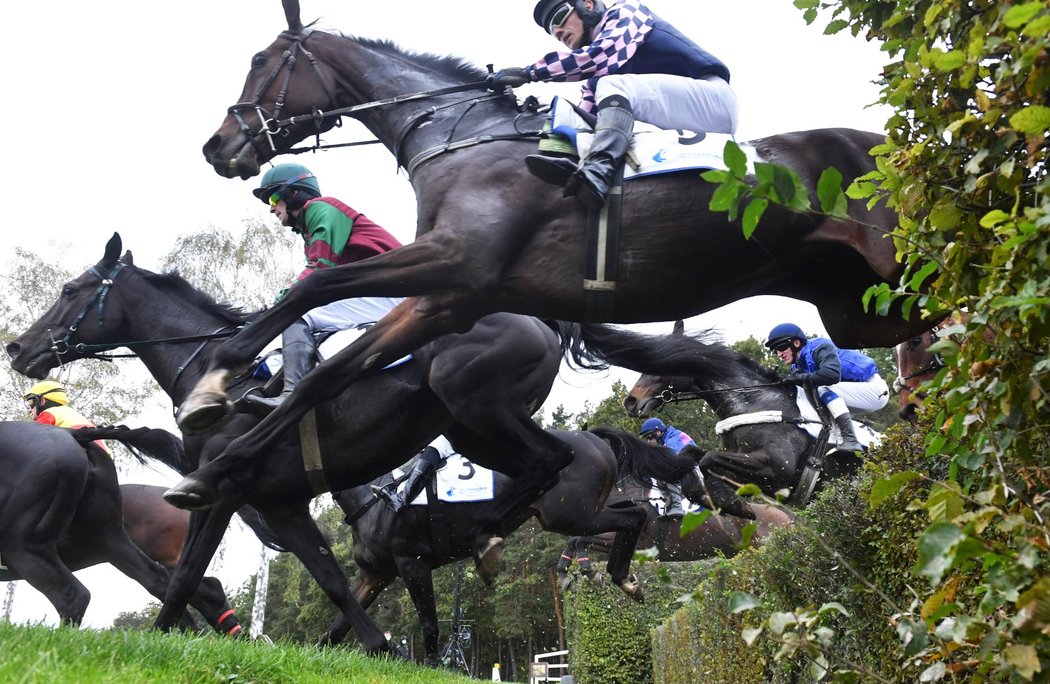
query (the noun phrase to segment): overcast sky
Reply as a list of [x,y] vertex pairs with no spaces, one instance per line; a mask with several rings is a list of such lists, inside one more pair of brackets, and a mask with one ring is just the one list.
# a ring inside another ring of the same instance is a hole
[[[5,103],[0,112],[5,150],[0,182],[6,190],[4,259],[15,244],[54,256],[76,271],[98,260],[112,231],[119,231],[138,264],[155,271],[178,235],[214,226],[236,229],[245,218],[269,215],[250,192],[259,180],[222,179],[204,161],[201,148],[239,96],[251,57],[286,28],[279,0],[189,0],[163,4],[113,0],[104,6],[63,0],[10,5],[7,10],[9,68],[5,72]],[[877,98],[876,80],[885,59],[876,46],[848,35],[822,36],[823,25],[807,27],[790,0],[649,0],[648,6],[729,65],[740,104],[740,141],[786,131],[839,126],[882,131],[888,111],[867,106]],[[559,45],[532,22],[530,2],[350,2],[346,0],[302,0],[302,19],[361,36],[391,39],[407,49],[459,56],[479,65],[525,66]],[[319,178],[324,193],[341,198],[408,243],[414,234],[415,206],[411,188],[384,147],[368,146],[298,156]],[[812,306],[791,300],[764,296],[689,320],[689,327],[719,327],[730,340],[764,336],[774,324],[792,319],[809,332],[824,332]],[[149,596],[127,581],[112,595],[111,569],[86,571],[85,581],[95,594],[85,625],[107,626],[118,611],[138,609]],[[546,412],[559,403],[576,412],[586,400],[600,401],[614,378],[633,384],[636,373],[574,375],[565,371]],[[227,553],[218,574],[231,591],[255,568],[258,547],[248,540]],[[16,603],[16,619],[54,621],[50,605],[33,599],[23,582]],[[533,84],[518,91],[548,100],[557,93],[575,98],[579,85]],[[368,138],[366,129],[350,120],[325,139],[338,142]],[[170,474],[153,474],[133,480],[171,482]]]

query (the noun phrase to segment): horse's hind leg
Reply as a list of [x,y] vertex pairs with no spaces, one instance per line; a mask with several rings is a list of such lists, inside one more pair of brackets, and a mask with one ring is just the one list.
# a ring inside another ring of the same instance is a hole
[[90,592],[73,574],[60,559],[53,545],[37,547],[23,547],[5,551],[3,559],[6,564],[48,599],[54,607],[63,623],[74,625],[80,625],[90,601]]
[[644,595],[641,585],[630,572],[630,563],[639,538],[647,520],[647,512],[642,506],[625,501],[605,507],[587,526],[586,534],[595,534],[615,530],[615,534],[607,563],[607,569],[612,579],[627,595],[636,600],[642,600]]
[[424,561],[413,558],[397,558],[398,571],[408,591],[419,618],[423,636],[425,656],[424,664],[431,667],[437,667],[439,663],[439,630],[431,566]]
[[[361,605],[364,610],[368,609],[382,591],[392,583],[396,577],[386,576],[381,576],[365,569],[359,563],[357,577],[351,590],[352,595]],[[352,626],[346,615],[339,612],[326,632],[322,634],[318,640],[318,646],[334,646],[343,642]]]

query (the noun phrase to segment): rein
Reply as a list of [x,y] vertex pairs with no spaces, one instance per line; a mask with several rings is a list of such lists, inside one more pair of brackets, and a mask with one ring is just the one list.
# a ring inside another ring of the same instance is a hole
[[[338,98],[332,85],[312,53],[305,48],[305,42],[314,30],[308,28],[296,33],[285,31],[278,35],[292,41],[292,45],[284,51],[281,61],[260,84],[249,101],[235,103],[227,111],[236,121],[243,134],[255,145],[261,134],[265,135],[271,152],[277,151],[273,136],[279,135],[287,137],[291,126],[314,123],[316,142],[313,146],[288,149],[289,154],[299,154],[319,150],[381,143],[380,139],[333,144],[321,144],[320,136],[328,122],[337,127],[341,125],[341,117],[372,109],[463,92],[491,89],[490,79],[394,96],[378,100],[342,107],[338,107]],[[333,108],[326,110],[316,107],[312,113],[280,119],[293,70],[299,53],[309,61]],[[457,126],[454,126],[445,142],[418,155],[404,165],[410,176],[412,171],[433,157],[457,149],[487,142],[540,136],[541,131],[520,132],[513,134],[483,135],[455,142],[451,140]],[[493,93],[486,96],[475,97],[433,107],[416,116],[405,126],[393,150],[398,164],[402,167],[400,150],[405,138],[428,118],[440,110],[467,104],[468,108],[461,117],[460,122],[478,103],[504,98],[506,93]],[[280,76],[283,69],[285,73],[271,113],[261,105],[262,97]],[[254,112],[259,119],[260,130],[254,134],[242,115],[246,111]]]
[[780,383],[765,383],[753,385],[728,388],[675,392],[671,386],[656,396],[665,403],[674,403],[691,400],[704,399],[705,395],[715,393],[740,392],[767,387],[775,387],[780,385]]

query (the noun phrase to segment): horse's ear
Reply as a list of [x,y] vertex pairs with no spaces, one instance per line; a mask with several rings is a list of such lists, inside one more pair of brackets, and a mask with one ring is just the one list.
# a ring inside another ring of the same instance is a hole
[[119,233],[115,232],[107,243],[104,255],[101,264],[108,268],[112,268],[116,263],[119,257],[122,246],[122,242]]
[[125,252],[125,253],[121,260],[125,264],[130,266],[134,265],[133,262],[133,253],[129,250]]
[[302,31],[303,27],[300,17],[300,9],[298,0],[282,0],[289,31],[293,33],[298,33]]
[[684,322],[681,318],[675,321],[672,334],[676,335],[680,335],[684,334]]

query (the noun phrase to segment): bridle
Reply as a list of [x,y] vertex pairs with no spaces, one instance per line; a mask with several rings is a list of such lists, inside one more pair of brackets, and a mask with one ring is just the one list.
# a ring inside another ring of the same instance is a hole
[[107,274],[103,275],[96,265],[87,270],[101,281],[92,296],[74,317],[72,321],[66,328],[67,332],[61,340],[55,340],[49,327],[47,332],[53,342],[50,349],[56,356],[60,366],[67,361],[62,357],[75,353],[77,358],[87,358],[110,361],[116,358],[126,358],[137,354],[107,355],[99,353],[119,348],[127,348],[133,350],[137,348],[169,344],[200,342],[186,360],[180,364],[172,382],[173,386],[177,383],[183,372],[200,353],[209,341],[234,335],[242,326],[225,325],[208,334],[135,341],[125,341],[100,344],[72,343],[73,338],[80,328],[80,325],[93,308],[97,308],[98,330],[102,332],[105,321],[104,317],[106,300],[118,274],[125,268],[125,263],[117,261]]
[[[316,142],[312,146],[288,149],[284,154],[297,154],[325,149],[381,143],[378,139],[335,144],[320,143],[320,134],[329,127],[341,125],[341,117],[365,110],[462,92],[490,89],[490,81],[486,79],[458,85],[401,95],[344,107],[339,106],[338,97],[331,82],[312,53],[305,48],[305,42],[314,30],[309,27],[297,32],[283,31],[279,35],[292,43],[282,54],[282,59],[260,83],[249,100],[236,103],[227,110],[237,123],[240,130],[259,154],[278,151],[273,136],[288,137],[291,126],[314,123]],[[445,152],[495,140],[539,137],[543,131],[517,131],[513,134],[482,135],[464,140],[452,142],[455,125],[443,144],[420,154],[404,165],[399,151],[406,137],[427,119],[441,110],[461,105],[469,105],[460,122],[477,103],[507,97],[504,92],[494,92],[486,96],[474,97],[429,108],[406,123],[395,145],[394,154],[399,166],[405,166],[410,175],[422,163]],[[331,109],[325,110],[315,106],[312,113],[280,119],[293,70],[299,53],[307,59],[326,94]],[[261,103],[263,97],[284,71],[283,79],[274,102],[274,112],[269,112]],[[260,130],[254,133],[243,116],[247,112],[252,112],[259,118]],[[262,135],[266,137],[270,151],[261,150],[256,146]]]
[[716,388],[704,390],[674,391],[674,385],[671,384],[656,396],[662,401],[667,404],[685,401],[703,399],[708,395],[712,394],[734,392],[742,392],[767,387],[775,387],[780,386],[780,383],[775,382],[771,383],[764,383],[737,387],[721,388]]
[[[914,371],[906,375],[898,375],[893,384],[893,389],[899,393],[902,389],[907,389],[913,393],[917,388],[909,385],[907,381],[915,378],[921,376],[936,372],[946,367],[946,364],[942,356],[938,353],[934,353],[929,364]],[[930,343],[928,347],[937,342],[940,338],[937,327],[929,331],[930,339]]]

